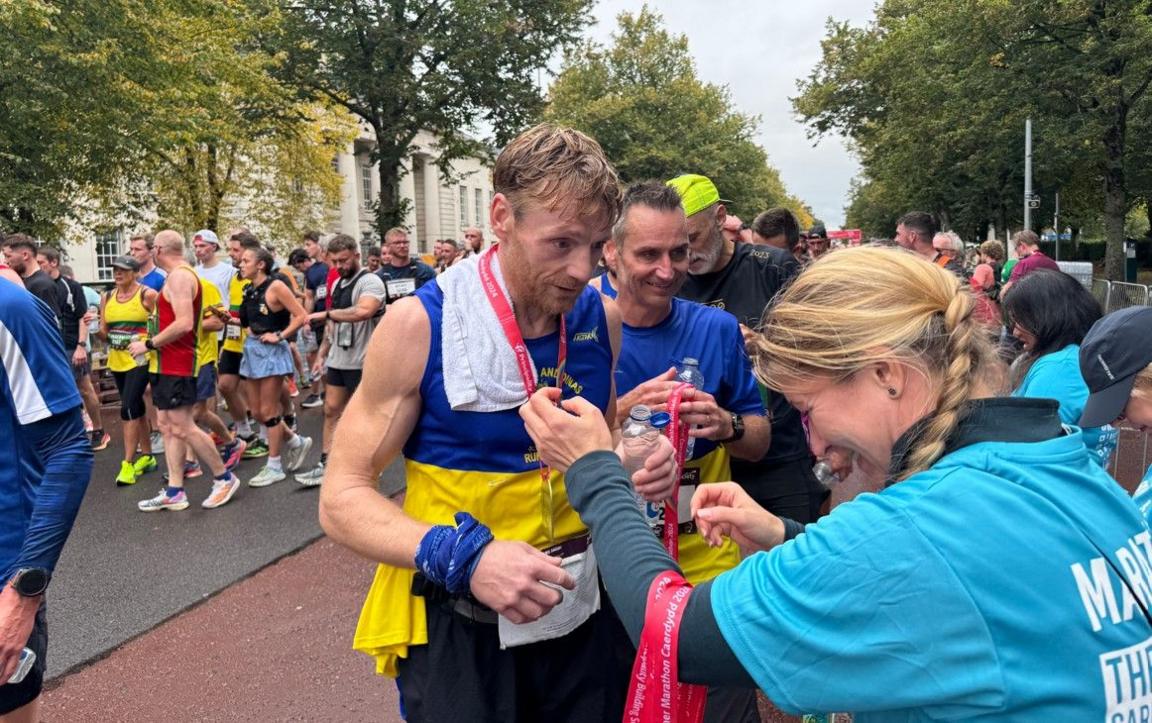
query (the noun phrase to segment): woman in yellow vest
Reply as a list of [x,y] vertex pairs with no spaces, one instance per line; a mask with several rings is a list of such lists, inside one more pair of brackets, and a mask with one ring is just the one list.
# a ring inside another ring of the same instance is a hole
[[[152,454],[150,435],[145,415],[144,395],[148,382],[148,361],[146,357],[135,358],[126,351],[132,341],[147,336],[147,321],[155,306],[157,292],[140,284],[136,277],[140,264],[131,256],[121,256],[112,262],[115,287],[104,295],[101,305],[101,335],[109,342],[108,367],[114,378],[121,401],[120,416],[123,421],[124,455],[116,482],[119,486],[135,484],[139,475],[157,469],[157,462]],[[137,446],[141,451],[140,457],[133,461]]]

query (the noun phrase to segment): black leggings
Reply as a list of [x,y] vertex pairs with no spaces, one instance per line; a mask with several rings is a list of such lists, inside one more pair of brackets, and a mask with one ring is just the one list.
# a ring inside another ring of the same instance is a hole
[[149,381],[148,366],[138,366],[131,370],[122,372],[112,372],[121,401],[120,416],[122,420],[127,421],[143,418],[145,414],[145,408],[144,395]]

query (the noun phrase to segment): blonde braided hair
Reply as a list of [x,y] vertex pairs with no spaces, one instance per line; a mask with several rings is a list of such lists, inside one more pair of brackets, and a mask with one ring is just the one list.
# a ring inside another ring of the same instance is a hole
[[931,466],[943,453],[945,444],[958,425],[974,385],[994,368],[992,349],[972,314],[976,302],[970,290],[954,274],[901,249],[861,247],[828,254],[809,266],[780,296],[767,312],[761,334],[752,342],[756,375],[767,387],[787,395],[788,390],[810,385],[814,378],[841,383],[867,365],[883,361],[900,362],[922,373],[938,387],[936,401],[900,467],[899,480]]

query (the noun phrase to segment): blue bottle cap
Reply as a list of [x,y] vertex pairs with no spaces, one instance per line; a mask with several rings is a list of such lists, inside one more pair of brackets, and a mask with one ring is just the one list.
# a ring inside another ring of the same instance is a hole
[[658,412],[652,414],[649,420],[649,422],[654,428],[661,429],[667,426],[670,421],[670,415],[665,412]]

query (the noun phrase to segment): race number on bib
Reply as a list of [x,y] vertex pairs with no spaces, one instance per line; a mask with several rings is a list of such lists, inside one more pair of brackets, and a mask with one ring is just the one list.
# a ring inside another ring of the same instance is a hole
[[241,327],[237,324],[228,324],[226,327],[226,338],[230,340],[238,340],[241,336]]
[[127,349],[132,340],[132,333],[121,331],[110,331],[108,336],[110,349],[122,351]]
[[394,299],[406,296],[415,292],[416,288],[416,280],[412,278],[406,278],[404,279],[391,279],[386,281],[386,290],[389,297]]

